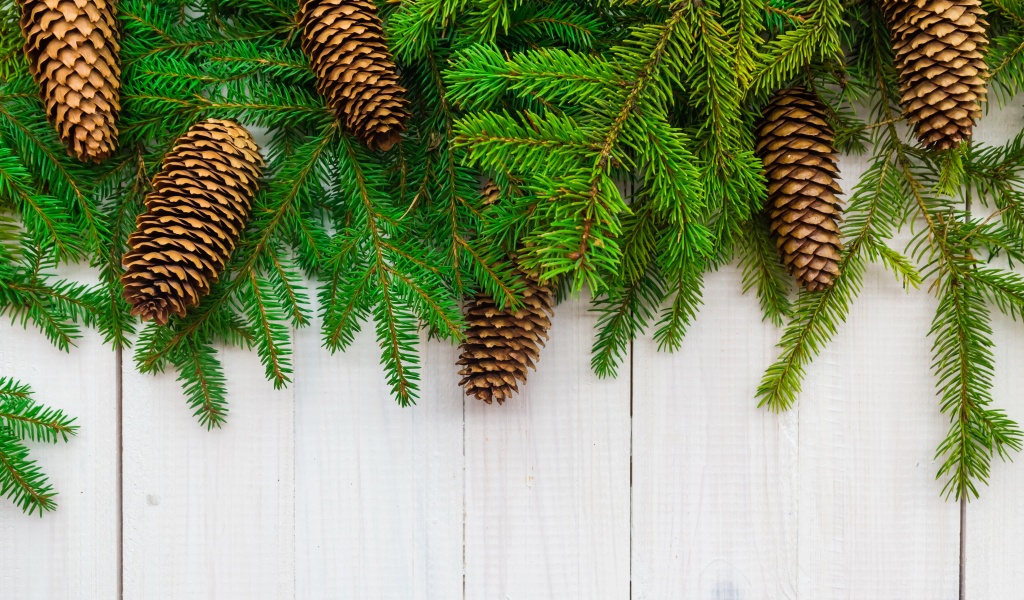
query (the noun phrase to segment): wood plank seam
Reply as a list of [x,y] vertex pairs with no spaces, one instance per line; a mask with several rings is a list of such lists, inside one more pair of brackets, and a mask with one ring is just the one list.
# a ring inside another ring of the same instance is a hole
[[115,395],[117,421],[115,428],[117,439],[116,475],[117,481],[116,499],[117,521],[117,549],[116,553],[117,583],[117,598],[124,599],[124,513],[123,509],[124,501],[123,440],[122,426],[123,420],[123,348],[118,346],[115,351],[116,386]]
[[462,480],[462,595],[462,600],[467,600],[467,574],[468,568],[467,545],[467,524],[468,516],[467,493],[468,491],[467,428],[466,410],[469,399],[468,395],[463,394],[462,401],[462,469],[463,473]]
[[633,488],[633,451],[634,417],[633,419],[635,380],[634,375],[635,337],[629,342],[629,418],[630,422],[629,459],[629,531],[628,554],[628,563],[629,599],[633,600],[633,541],[634,533],[633,528],[634,518],[633,513],[634,507]]

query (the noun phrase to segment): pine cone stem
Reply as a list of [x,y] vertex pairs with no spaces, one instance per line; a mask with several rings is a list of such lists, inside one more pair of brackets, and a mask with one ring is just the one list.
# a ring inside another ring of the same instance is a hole
[[302,32],[302,46],[316,75],[318,90],[345,125],[360,141],[372,150],[387,151],[397,144],[410,116],[404,96],[406,90],[398,84],[397,70],[386,44],[382,24],[372,0],[302,0],[299,15]]
[[24,49],[31,73],[38,84],[50,123],[54,125],[69,153],[84,162],[102,162],[116,150],[117,136],[116,118],[120,110],[120,69],[118,64],[119,40],[115,6],[110,0],[82,0],[59,2],[52,0],[18,0],[22,10],[21,27],[26,41]]
[[171,315],[185,316],[187,309],[198,304],[219,278],[247,223],[264,164],[253,137],[244,127],[232,121],[209,119],[192,126],[165,157],[161,170],[154,180],[153,189],[145,199],[146,211],[137,218],[136,229],[127,240],[130,248],[123,260],[125,272],[122,278],[125,299],[133,306],[132,314],[164,325]]
[[770,226],[785,265],[800,283],[810,291],[819,291],[831,286],[839,272],[839,261],[842,247],[839,235],[839,222],[841,215],[840,189],[837,183],[838,167],[833,146],[834,134],[826,119],[826,108],[816,96],[804,88],[794,87],[776,93],[763,111],[763,118],[757,130],[756,152],[763,162],[768,181]]
[[985,102],[988,71],[983,57],[988,45],[987,28],[980,0],[882,0],[882,6],[890,31],[900,85],[901,105],[921,144],[931,150],[945,150],[955,147],[971,138],[974,124],[982,116],[981,105]]

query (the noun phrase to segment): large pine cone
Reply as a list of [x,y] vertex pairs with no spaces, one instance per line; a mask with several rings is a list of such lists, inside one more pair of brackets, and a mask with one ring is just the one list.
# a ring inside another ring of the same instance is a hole
[[922,145],[930,149],[941,150],[952,148],[971,137],[973,126],[981,114],[981,104],[985,101],[987,70],[984,55],[988,45],[984,15],[980,0],[883,0],[883,9],[888,22],[895,53],[895,65],[899,75],[902,106]]
[[197,305],[217,280],[247,223],[264,164],[252,135],[243,126],[231,121],[209,119],[192,126],[168,153],[145,201],[147,210],[137,218],[136,230],[127,240],[130,247],[123,260],[126,271],[122,278],[125,299],[133,306],[132,314],[164,324],[172,314],[184,317],[187,308]]
[[302,46],[316,74],[318,90],[352,133],[370,149],[387,151],[397,143],[409,117],[404,89],[398,83],[397,70],[386,44],[380,19],[372,0],[301,0],[299,18],[302,29]]
[[119,43],[115,7],[110,0],[19,0],[22,9],[21,26],[26,41],[24,49],[32,75],[39,85],[49,120],[56,128],[61,139],[71,154],[82,161],[101,162],[115,151],[117,143],[116,117],[119,111],[120,71],[118,64]]
[[553,301],[551,291],[524,273],[523,278],[526,288],[522,307],[516,311],[500,310],[488,295],[481,293],[467,303],[466,314],[469,325],[465,340],[461,345],[461,354],[457,364],[465,366],[459,373],[464,376],[460,382],[469,396],[473,396],[489,404],[495,399],[500,405],[518,391],[518,384],[526,382],[528,368],[535,368],[540,349],[548,338]]
[[841,249],[838,223],[841,217],[841,203],[837,196],[842,191],[836,183],[838,169],[833,146],[834,134],[825,119],[825,108],[818,98],[804,88],[794,87],[777,92],[763,111],[763,119],[757,130],[756,152],[763,162],[768,181],[771,227],[784,263],[797,280],[810,291],[818,291],[831,286],[839,271],[838,265]]

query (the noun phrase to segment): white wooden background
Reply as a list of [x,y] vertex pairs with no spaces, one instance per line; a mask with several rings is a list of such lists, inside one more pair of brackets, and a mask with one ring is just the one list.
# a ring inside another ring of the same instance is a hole
[[[0,325],[0,372],[33,385],[40,400],[78,416],[82,432],[69,445],[32,447],[61,493],[59,511],[39,519],[0,501],[0,599],[7,600],[66,599],[238,599],[553,600],[956,599],[961,520],[957,504],[941,501],[933,452],[948,427],[938,410],[926,336],[936,301],[924,292],[905,294],[891,276],[873,267],[849,321],[812,368],[799,406],[780,417],[756,408],[754,392],[763,370],[774,358],[779,331],[761,321],[755,298],[740,295],[739,273],[731,267],[708,277],[704,310],[678,353],[658,354],[649,338],[636,342],[618,380],[597,380],[588,368],[594,318],[581,301],[558,306],[551,340],[524,394],[500,408],[464,398],[456,383],[456,350],[435,342],[425,344],[421,402],[402,410],[388,396],[371,332],[362,334],[350,352],[332,357],[320,348],[317,324],[295,334],[295,385],[275,392],[253,353],[223,352],[230,384],[231,418],[225,429],[207,433],[190,415],[173,375],[142,376],[91,333],[69,354],[58,352],[36,333]],[[1024,585],[1024,465],[997,464],[980,500],[971,503],[966,516],[967,599],[1020,599]],[[997,402],[1024,422],[1024,326],[997,317]],[[977,138],[998,144],[1024,126],[1024,112],[1014,107],[985,117]],[[854,158],[843,160],[844,185],[851,188],[865,163]]]

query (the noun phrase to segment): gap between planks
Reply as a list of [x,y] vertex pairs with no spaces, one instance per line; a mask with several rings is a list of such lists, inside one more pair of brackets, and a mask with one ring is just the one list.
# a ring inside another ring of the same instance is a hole
[[123,449],[123,435],[122,431],[123,415],[123,348],[119,345],[115,350],[116,386],[115,397],[117,421],[115,429],[117,438],[116,475],[117,479],[116,499],[117,521],[117,598],[124,599],[124,562],[123,558],[124,552],[124,517],[123,504],[124,500]]

